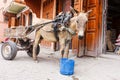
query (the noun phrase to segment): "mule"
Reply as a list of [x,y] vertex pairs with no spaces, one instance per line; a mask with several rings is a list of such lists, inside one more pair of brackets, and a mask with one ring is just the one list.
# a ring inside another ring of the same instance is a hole
[[[69,44],[72,38],[72,35],[73,37],[76,33],[77,34],[79,39],[83,39],[85,31],[86,26],[85,28],[85,26],[88,20],[88,16],[91,11],[87,11],[89,12],[81,12],[77,14],[77,15],[70,19],[70,23],[68,27],[64,27],[64,28],[63,30],[61,25],[58,26],[60,30],[58,33],[59,41],[60,45],[60,49],[61,57],[64,58],[68,58],[69,52]],[[55,36],[53,30],[53,23],[48,23],[50,24],[42,25],[44,26],[36,30],[35,40],[33,46],[33,59],[36,60],[37,60],[37,57],[36,52],[37,46],[43,39],[47,41],[56,42],[58,41]]]

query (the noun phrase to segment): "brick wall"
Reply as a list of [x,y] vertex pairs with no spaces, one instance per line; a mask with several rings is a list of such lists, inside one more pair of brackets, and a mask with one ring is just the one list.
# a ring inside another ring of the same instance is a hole
[[9,24],[1,22],[0,23],[0,42],[5,40],[4,33],[4,29],[8,27],[6,26]]
[[3,10],[7,8],[7,7],[11,2],[13,0],[7,0],[5,3],[4,0],[0,0],[0,43],[2,40],[3,42],[5,38],[4,35],[4,29],[8,27],[8,23],[5,23],[4,21]]

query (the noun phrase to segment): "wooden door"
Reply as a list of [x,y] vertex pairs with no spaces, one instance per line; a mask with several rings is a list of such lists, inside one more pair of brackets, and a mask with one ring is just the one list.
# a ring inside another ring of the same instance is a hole
[[56,0],[56,15],[58,15],[61,11],[62,13],[63,5],[62,7],[63,3],[61,0]]
[[54,5],[53,7],[54,3],[54,0],[46,0],[43,4],[43,16],[41,17],[48,19],[53,19],[53,11],[54,7],[53,9]]
[[[76,53],[78,57],[79,57],[83,56],[84,52],[84,38],[83,40],[79,40],[77,35],[73,37],[72,40],[72,51],[75,55]],[[81,12],[83,8],[83,0],[74,0],[74,9],[78,11],[79,12]]]
[[101,28],[101,23],[99,22],[101,22],[99,18],[100,14],[101,16],[100,11],[100,4],[99,0],[87,0],[87,8],[86,6],[87,10],[93,9],[91,10],[94,10],[90,13],[89,18],[89,19],[86,30],[86,34],[85,47],[85,55],[97,57],[96,56],[100,55],[99,54],[99,50],[100,46],[99,41],[100,43],[100,33],[99,33],[101,30],[100,26]]

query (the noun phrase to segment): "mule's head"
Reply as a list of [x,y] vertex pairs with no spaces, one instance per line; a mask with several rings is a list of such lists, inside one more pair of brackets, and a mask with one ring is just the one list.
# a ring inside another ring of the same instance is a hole
[[76,20],[76,25],[78,33],[78,37],[79,39],[83,39],[85,31],[86,26],[85,26],[88,20],[88,16],[89,14],[92,10],[87,11],[89,12],[83,13],[85,12],[80,12],[77,17]]

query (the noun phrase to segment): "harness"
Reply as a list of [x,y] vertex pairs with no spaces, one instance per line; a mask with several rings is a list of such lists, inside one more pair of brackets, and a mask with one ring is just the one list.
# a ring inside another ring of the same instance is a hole
[[[31,25],[25,28],[27,29],[23,32],[23,34],[27,33],[27,35],[34,31],[36,28],[37,30],[45,26],[46,24],[53,23],[53,29],[54,35],[57,41],[59,41],[58,32],[65,30],[69,32],[70,34],[74,35],[75,33],[75,32],[67,27],[69,26],[64,24],[67,22],[68,22],[68,20],[72,17],[69,15],[64,13],[60,15],[57,15],[55,19],[55,20],[48,22],[40,24]],[[59,25],[63,27],[61,28],[59,28]],[[50,32],[49,30],[48,32]],[[60,31],[60,29],[61,29],[61,30]]]
[[62,14],[57,15],[55,19],[55,20],[54,24],[53,22],[54,34],[58,42],[59,39],[58,34],[59,30],[58,25],[61,25],[66,31],[67,29],[66,30],[65,28],[67,28],[69,25],[69,21],[72,16],[72,14],[64,13],[60,13]]

